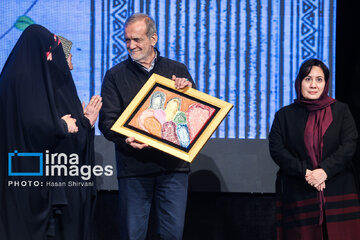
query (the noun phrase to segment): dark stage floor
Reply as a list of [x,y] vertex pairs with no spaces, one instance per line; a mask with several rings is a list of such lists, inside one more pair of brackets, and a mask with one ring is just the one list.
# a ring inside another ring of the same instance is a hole
[[[184,233],[183,240],[227,240],[236,239],[259,240],[268,240],[275,239],[275,198],[274,194],[217,193],[209,193],[194,192],[189,193]],[[96,216],[97,234],[99,240],[112,240],[119,239],[118,230],[119,221],[118,220],[119,209],[117,203],[117,191],[99,191]],[[152,233],[150,230],[148,239],[152,239]]]

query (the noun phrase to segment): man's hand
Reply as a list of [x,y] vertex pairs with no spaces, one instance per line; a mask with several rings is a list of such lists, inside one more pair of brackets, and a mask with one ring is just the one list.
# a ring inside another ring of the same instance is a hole
[[319,168],[312,171],[309,170],[309,172],[307,171],[305,178],[309,185],[313,186],[313,187],[317,188],[323,183],[324,183],[327,178],[327,174],[326,173],[323,169]]
[[131,146],[132,147],[136,149],[140,149],[139,150],[149,147],[149,146],[150,145],[146,144],[136,141],[134,137],[129,137],[125,139],[125,142]]
[[186,87],[190,87],[190,88],[192,87],[192,83],[186,78],[178,78],[174,75],[172,75],[172,80],[175,81],[175,88],[178,89],[182,89]]
[[94,125],[96,121],[100,110],[102,106],[102,98],[98,95],[94,95],[91,99],[89,103],[85,109],[85,104],[84,102],[82,103],[84,114],[85,117],[89,119],[91,126],[95,126]]
[[60,119],[62,119],[66,122],[69,134],[70,133],[74,133],[78,132],[78,127],[76,125],[76,119],[72,118],[71,119],[71,114],[67,114],[69,115],[65,115]]

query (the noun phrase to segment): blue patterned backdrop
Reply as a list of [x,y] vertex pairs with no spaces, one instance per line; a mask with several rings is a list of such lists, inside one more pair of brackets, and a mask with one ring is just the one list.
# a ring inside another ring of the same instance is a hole
[[74,42],[72,53],[74,65],[73,74],[81,100],[86,101],[94,94],[99,94],[103,77],[107,69],[115,65],[127,57],[123,33],[124,20],[133,12],[144,12],[153,17],[157,24],[159,39],[157,46],[162,55],[185,63],[198,86],[199,90],[205,92],[234,104],[234,108],[213,136],[217,138],[252,139],[266,139],[274,114],[279,108],[292,102],[295,97],[294,84],[297,69],[304,60],[313,57],[323,60],[330,68],[332,75],[330,90],[330,95],[335,97],[335,56],[336,0],[198,0],[194,1],[186,0],[93,0],[89,1],[73,0],[52,1],[40,0],[24,0],[10,1],[0,0],[0,68],[4,63],[21,32],[21,27],[28,22],[34,22],[43,25],[53,32],[68,38]]

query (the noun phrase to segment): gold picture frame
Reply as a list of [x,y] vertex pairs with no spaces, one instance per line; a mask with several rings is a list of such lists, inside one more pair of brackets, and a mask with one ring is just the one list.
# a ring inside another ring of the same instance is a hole
[[152,74],[144,85],[120,116],[111,129],[112,130],[128,137],[133,137],[138,141],[172,155],[191,163],[232,108],[234,106],[227,102],[199,91],[193,88],[175,89],[174,81],[157,74]]

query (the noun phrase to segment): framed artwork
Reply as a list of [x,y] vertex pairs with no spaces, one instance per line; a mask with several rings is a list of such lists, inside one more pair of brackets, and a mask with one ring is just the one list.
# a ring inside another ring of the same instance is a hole
[[148,80],[114,124],[111,129],[112,130],[129,137],[134,137],[138,141],[177,157],[188,162],[192,162],[216,129],[227,115],[233,106],[229,103],[192,88],[175,89],[174,81],[153,73]]

